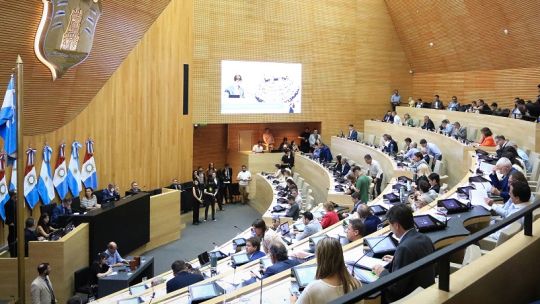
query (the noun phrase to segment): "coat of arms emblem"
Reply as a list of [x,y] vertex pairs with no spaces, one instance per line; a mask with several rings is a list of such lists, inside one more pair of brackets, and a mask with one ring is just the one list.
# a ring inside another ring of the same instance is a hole
[[36,35],[34,47],[36,55],[41,62],[51,70],[53,80],[62,76],[68,69],[81,63],[89,56],[92,46],[97,23],[102,12],[101,0],[42,0],[43,4],[43,14]]

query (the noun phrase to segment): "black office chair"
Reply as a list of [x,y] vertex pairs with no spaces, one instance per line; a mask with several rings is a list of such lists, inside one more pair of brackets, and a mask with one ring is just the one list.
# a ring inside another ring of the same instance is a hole
[[103,190],[105,189],[101,189],[99,190],[95,190],[94,193],[95,197],[96,195],[97,203],[101,204],[101,203],[103,200]]
[[78,196],[74,197],[72,199],[71,209],[72,207],[73,212],[80,212],[85,211],[85,207],[84,209],[81,205],[80,197]]
[[241,200],[241,194],[239,189],[239,183],[232,183],[231,186],[231,194],[233,202],[234,203],[240,202]]
[[40,210],[41,214],[45,214],[45,213],[49,215],[51,218],[53,209],[57,207],[57,205],[55,202],[51,202],[47,205],[40,204]]
[[95,294],[94,290],[89,284],[90,271],[90,267],[86,267],[76,271],[74,274],[74,286],[75,292],[81,294],[85,295],[86,299],[86,302],[84,298],[82,303],[86,303],[88,298],[94,296],[95,296]]

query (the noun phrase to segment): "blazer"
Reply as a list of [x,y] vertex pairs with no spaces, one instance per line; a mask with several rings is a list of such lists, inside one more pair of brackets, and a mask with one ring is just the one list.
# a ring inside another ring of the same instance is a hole
[[364,234],[362,235],[366,236],[376,231],[377,231],[378,225],[382,223],[381,219],[378,216],[374,215],[370,215],[372,216],[368,216],[364,221]]
[[224,184],[225,183],[231,183],[233,176],[233,172],[232,168],[228,167],[230,168],[223,168],[220,172],[221,178]]
[[459,129],[455,128],[454,129],[451,135],[455,138],[458,139],[463,139],[463,140],[467,139],[467,131],[466,127],[460,127]]
[[312,235],[322,230],[322,227],[318,221],[318,220],[315,219],[313,220],[305,226],[303,232],[299,234],[296,238],[299,241]]
[[347,161],[343,166],[342,168],[341,175],[342,176],[344,176],[348,174],[351,168],[351,167],[348,163]]
[[273,275],[276,274],[300,264],[297,260],[289,259],[283,261],[279,261],[272,265],[267,268],[262,278],[264,279]]
[[421,128],[424,129],[432,131],[435,130],[435,126],[432,120],[430,119],[422,125]]
[[291,205],[289,209],[285,215],[285,217],[290,217],[295,221],[299,218],[300,212],[300,207],[298,203],[295,203]]
[[351,130],[353,131],[349,133],[348,139],[351,140],[352,140],[356,141],[358,137],[358,134],[356,130]]
[[383,148],[383,152],[385,152],[391,154],[397,154],[398,150],[398,146],[396,141],[395,140],[391,140],[388,145]]
[[265,253],[259,250],[255,252],[250,256],[249,255],[249,260],[252,261],[259,259],[266,256]]
[[510,172],[506,175],[504,176],[502,180],[499,180],[496,174],[492,172],[489,176],[491,181],[491,185],[496,188],[500,191],[500,196],[506,201],[510,198],[509,193],[509,185],[508,181],[509,177],[513,172],[518,171],[514,168],[512,168]]
[[[52,303],[53,293],[48,287],[44,279],[40,276],[39,276],[33,280],[31,284],[31,304],[48,304]],[[49,283],[52,289],[52,284],[49,278]]]
[[[385,270],[381,273],[381,277],[390,273],[398,270],[434,252],[434,247],[432,241],[425,235],[417,231],[413,228],[407,232],[402,237],[394,255],[393,261],[387,265]],[[417,271],[393,284],[386,288],[383,292],[383,298],[388,302],[393,302],[402,298],[409,294],[420,286],[426,288],[434,283],[435,273],[433,264],[421,270]]]
[[203,276],[198,274],[195,274],[184,271],[182,271],[175,276],[166,283],[166,287],[167,293],[169,293],[182,288],[189,286],[193,284],[204,280]]

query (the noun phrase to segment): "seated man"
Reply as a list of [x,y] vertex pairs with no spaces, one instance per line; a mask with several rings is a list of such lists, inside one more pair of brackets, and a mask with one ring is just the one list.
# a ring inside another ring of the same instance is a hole
[[390,154],[397,154],[398,150],[398,146],[396,141],[392,138],[392,136],[388,134],[384,134],[383,136],[384,146],[382,150],[384,152]]
[[66,198],[64,199],[63,199],[61,204],[56,207],[52,210],[51,220],[51,224],[56,227],[58,227],[59,223],[59,217],[62,216],[72,215],[73,213],[71,206],[72,202],[71,198]]
[[98,254],[98,258],[94,261],[90,267],[90,274],[88,282],[93,292],[93,294],[97,295],[98,284],[99,278],[105,277],[112,273],[112,267],[109,267],[106,262],[107,258],[106,254],[102,252]]
[[167,188],[171,189],[180,190],[182,193],[183,189],[182,191],[182,186],[180,182],[179,182],[177,178],[173,179],[171,185]]
[[353,242],[358,240],[362,238],[365,234],[365,227],[363,222],[359,219],[354,219],[350,220],[346,229],[347,240],[350,242]]
[[307,211],[303,213],[303,219],[304,229],[299,235],[298,233],[295,239],[299,241],[308,237],[309,237],[322,230],[322,227],[317,219],[315,219],[313,214],[311,212]]
[[102,191],[102,200],[105,201],[113,201],[118,200],[120,199],[120,195],[117,187],[113,184],[108,184],[107,188]]
[[[390,224],[390,228],[393,234],[400,239],[399,243],[393,256],[388,255],[383,257],[383,260],[391,262],[385,267],[377,264],[373,269],[374,273],[380,277],[396,271],[434,252],[434,247],[432,241],[425,235],[416,231],[414,227],[413,213],[411,209],[405,205],[396,205],[389,210],[387,214],[387,218]],[[430,265],[409,275],[386,288],[383,292],[384,299],[388,302],[393,302],[406,296],[419,287],[427,288],[434,283],[435,273],[433,265]]]
[[[493,168],[493,170],[489,176],[491,183],[492,187],[491,192],[492,194],[500,196],[506,201],[510,198],[509,191],[509,183],[508,181],[510,174],[518,170],[512,167],[512,163],[509,159],[505,157],[501,157]],[[501,174],[503,179],[499,179],[497,173]]]
[[174,291],[191,285],[204,280],[204,278],[202,275],[193,273],[189,271],[188,263],[187,263],[182,260],[178,260],[172,263],[171,267],[174,277],[168,281],[167,280],[166,286],[166,290],[168,294]]
[[459,109],[459,103],[456,96],[452,96],[450,103],[448,105],[447,110],[450,111],[458,111]]
[[439,95],[434,95],[434,99],[431,106],[432,109],[444,109],[444,105],[442,101],[440,99]]
[[363,222],[364,228],[364,235],[368,235],[378,230],[379,225],[383,222],[381,220],[378,216],[374,215],[370,207],[366,205],[361,205],[357,210],[358,215],[359,219]]
[[284,137],[282,143],[280,143],[278,150],[282,152],[286,151],[285,150],[290,148],[290,143],[289,145],[288,138],[286,137]]
[[393,124],[402,126],[402,121],[400,117],[397,113],[396,111],[392,111],[391,114],[393,118]]
[[257,153],[263,153],[264,151],[264,146],[262,141],[258,141],[258,143],[257,144],[253,146],[252,151],[252,152]]
[[141,189],[139,187],[137,182],[135,181],[134,180],[131,184],[131,188],[127,191],[126,190],[126,195],[130,195],[135,194],[141,192]]
[[[296,201],[295,196],[291,195],[289,195],[287,199],[288,199],[289,206],[290,206],[285,215],[285,217],[289,217],[293,219],[295,221],[297,220],[300,214],[300,207],[298,203]],[[296,197],[300,197],[298,194]]]
[[107,260],[106,262],[108,266],[118,266],[129,263],[128,262],[128,261],[122,258],[117,249],[117,244],[114,242],[110,242],[107,247],[107,250],[103,253],[107,256]]
[[413,156],[420,151],[417,147],[417,143],[415,142],[411,142],[411,143],[409,146],[409,150],[405,152],[404,156],[403,154],[403,159],[406,160],[412,160]]
[[432,120],[431,120],[428,115],[424,116],[424,122],[421,128],[426,130],[433,131],[435,130],[435,126]]
[[270,247],[272,243],[276,243],[282,241],[280,234],[276,233],[274,230],[267,228],[266,223],[261,219],[256,219],[252,224],[252,231],[256,237],[258,237],[261,241],[263,251],[267,254],[270,252]]
[[452,134],[453,130],[453,126],[448,119],[444,119],[439,127],[439,130],[442,134],[450,136]]
[[467,140],[467,131],[466,127],[462,127],[459,122],[457,122],[457,121],[453,123],[453,129],[451,135],[453,137],[457,139],[458,140]]
[[250,238],[246,240],[246,252],[251,262],[252,261],[253,261],[261,258],[265,256],[265,253],[260,250],[261,248],[261,243],[259,238],[257,237],[250,237]]
[[[531,196],[531,189],[526,181],[518,180],[513,180],[510,185],[509,195],[510,197],[508,201],[503,205],[497,204],[492,204],[495,202],[492,200],[488,200],[487,204],[493,207],[493,211],[504,219],[524,208],[531,204],[530,200]],[[501,233],[507,229],[508,229],[508,226],[490,235],[489,238],[496,240],[498,240]],[[523,225],[523,217],[518,221]]]
[[264,279],[300,264],[296,259],[289,259],[287,249],[283,243],[279,242],[273,242],[270,247],[270,257],[273,265],[268,267],[263,274],[262,279]]

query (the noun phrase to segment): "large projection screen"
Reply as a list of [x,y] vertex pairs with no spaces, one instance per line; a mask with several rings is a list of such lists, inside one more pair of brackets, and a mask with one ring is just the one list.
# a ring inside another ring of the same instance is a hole
[[250,61],[233,61],[223,60],[221,63],[221,114],[246,114],[301,113],[301,89],[302,65],[297,63],[256,62]]

